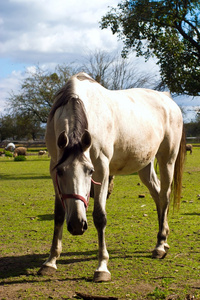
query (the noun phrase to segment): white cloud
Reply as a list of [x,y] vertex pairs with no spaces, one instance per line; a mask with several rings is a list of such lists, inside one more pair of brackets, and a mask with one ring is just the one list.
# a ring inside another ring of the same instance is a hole
[[12,91],[18,91],[20,87],[20,83],[23,78],[23,76],[22,72],[18,71],[19,72],[13,71],[10,76],[7,77],[0,80],[0,89],[1,93],[0,100],[0,113],[2,113],[7,107],[7,99],[9,98],[11,90]]
[[[108,10],[108,6],[117,5],[118,0],[103,0],[99,1],[95,0],[56,0],[1,0],[0,5],[0,30],[1,34],[0,47],[0,59],[3,58],[12,63],[14,69],[15,63],[25,66],[35,64],[46,64],[46,65],[67,63],[78,60],[82,57],[89,51],[93,51],[99,49],[110,52],[115,50],[120,47],[121,43],[117,41],[117,37],[112,35],[110,29],[100,30],[99,25],[101,18]],[[9,66],[6,68],[1,67],[3,73],[8,73]]]
[[18,59],[23,58],[23,52],[34,51],[44,53],[52,52],[56,53],[68,51],[72,51],[79,46],[79,53],[86,44],[88,48],[97,48],[102,46],[104,38],[109,35],[111,48],[116,45],[116,37],[112,36],[110,29],[106,32],[99,29],[99,22],[103,14],[106,13],[108,4],[115,4],[119,1],[114,1],[102,0],[98,2],[89,0],[62,0],[36,0],[32,1],[24,0],[3,0],[0,4],[0,16],[2,23],[0,21],[2,37],[0,51],[1,55],[13,55],[13,52],[17,52]]
[[59,64],[72,62],[79,59],[84,56],[87,52],[95,49],[99,49],[111,51],[118,47],[117,38],[111,34],[111,30],[100,30],[99,25],[101,18],[108,10],[108,5],[116,5],[119,0],[103,0],[99,1],[95,0],[55,0],[0,0],[0,30],[1,34],[0,47],[0,60],[1,64],[0,75],[0,112],[5,106],[5,101],[8,97],[10,91],[19,89],[20,81],[26,68],[33,65],[46,65],[46,67]]
[[[110,29],[102,30],[98,27],[102,16],[106,14],[109,10],[108,6],[112,7],[117,5],[119,0],[49,0],[0,0],[0,30],[1,34],[0,47],[0,60],[1,64],[0,75],[0,111],[2,112],[5,105],[5,99],[7,99],[11,90],[17,91],[23,78],[25,70],[29,70],[34,71],[34,65],[44,66],[48,68],[54,67],[58,64],[74,62],[78,60],[80,62],[82,58],[92,51],[99,49],[110,52],[119,52],[122,47],[122,42],[117,41],[117,37],[113,36]],[[153,59],[144,64],[144,58],[139,58],[136,65],[137,69],[148,72],[158,74],[158,67]],[[191,103],[191,106],[200,104]]]

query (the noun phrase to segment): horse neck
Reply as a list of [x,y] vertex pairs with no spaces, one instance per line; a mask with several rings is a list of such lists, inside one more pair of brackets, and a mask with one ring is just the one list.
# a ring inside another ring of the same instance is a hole
[[88,129],[87,119],[84,106],[81,100],[74,98],[72,98],[64,107],[60,107],[58,110],[56,122],[56,127],[58,128],[57,132],[61,133],[64,129],[68,136],[73,135],[78,138],[80,138],[85,129]]

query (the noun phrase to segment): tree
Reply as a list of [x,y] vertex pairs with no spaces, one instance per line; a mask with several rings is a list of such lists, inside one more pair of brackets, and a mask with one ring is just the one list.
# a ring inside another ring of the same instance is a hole
[[137,87],[149,87],[153,88],[157,86],[157,82],[155,78],[155,74],[151,74],[144,72],[139,71],[139,68],[136,62],[134,62],[127,58],[123,58],[119,55],[113,55],[103,51],[97,50],[88,55],[86,58],[86,63],[79,69],[87,73],[98,82],[106,88],[113,90],[121,89],[125,89]]
[[42,136],[43,138],[45,134],[45,130],[40,121],[35,117],[27,115],[15,115],[15,119],[16,133],[15,139],[25,139],[32,140],[41,139]]
[[136,52],[137,56],[144,56],[147,61],[152,54],[157,57],[157,62],[160,67],[160,74],[162,79],[162,83],[168,87],[172,93],[185,94],[196,96],[200,95],[200,29],[200,0],[156,0],[125,0],[118,4],[117,8],[112,8],[106,15],[102,17],[101,24],[101,29],[110,27],[113,34],[117,34],[119,38],[123,40],[124,44],[123,55],[127,56],[128,52],[132,47]]
[[27,115],[22,115],[16,114],[14,115],[5,115],[0,117],[0,140],[11,139],[11,140],[30,139],[34,140],[38,138],[41,138],[41,136],[44,136],[44,129],[41,125],[41,123],[37,119],[31,118]]
[[186,136],[189,137],[200,137],[200,121],[196,121],[198,122],[192,122],[185,124],[185,128]]
[[5,115],[0,117],[0,139],[1,141],[6,139],[10,138],[14,139],[15,134],[16,134],[14,122],[13,117],[10,115]]
[[58,65],[53,73],[51,72],[43,70],[37,66],[34,72],[29,72],[27,78],[26,76],[21,86],[21,90],[19,94],[16,94],[12,91],[9,98],[9,107],[12,113],[23,116],[24,115],[30,118],[41,122],[46,123],[53,100],[56,93],[66,82],[73,74],[75,72],[72,66],[68,66],[64,65],[62,67]]
[[80,70],[81,70],[87,73],[94,79],[106,88],[109,88],[110,69],[115,59],[111,55],[106,52],[98,50],[94,50],[96,51],[90,53],[86,58],[86,63],[81,66]]
[[196,115],[196,121],[200,123],[200,107],[196,109],[197,114]]

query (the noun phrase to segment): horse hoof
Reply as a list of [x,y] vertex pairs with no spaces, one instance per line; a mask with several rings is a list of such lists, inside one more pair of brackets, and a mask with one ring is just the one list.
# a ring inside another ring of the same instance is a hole
[[152,258],[159,259],[163,259],[167,254],[167,252],[162,250],[156,249],[154,249],[152,253]]
[[164,245],[164,248],[167,253],[170,247],[166,242]]
[[109,272],[101,271],[95,271],[94,276],[94,282],[104,282],[111,281],[111,274]]
[[56,269],[52,267],[46,266],[45,265],[41,267],[37,273],[39,275],[43,275],[41,276],[48,275],[53,275],[56,271]]

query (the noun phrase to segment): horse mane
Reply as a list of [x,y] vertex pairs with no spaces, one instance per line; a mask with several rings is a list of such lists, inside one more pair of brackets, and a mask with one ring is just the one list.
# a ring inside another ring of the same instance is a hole
[[73,78],[77,78],[80,81],[88,80],[90,82],[95,83],[96,81],[91,77],[87,74],[83,72],[81,72],[77,74],[69,79],[65,85],[56,93],[54,99],[54,103],[51,109],[49,117],[51,121],[56,111],[59,107],[64,106],[69,102],[71,98],[79,99],[81,101],[78,96],[74,92],[74,83]]
[[[49,115],[49,119],[51,120],[53,118],[56,111],[56,110],[62,106],[65,106],[69,101],[72,98],[73,94],[73,82],[70,78],[70,80],[68,80],[66,84],[55,94],[54,98],[54,102]],[[75,95],[74,96],[75,98]]]
[[72,154],[75,156],[79,155],[79,154],[83,153],[82,147],[80,142],[83,134],[88,128],[88,122],[85,111],[84,105],[82,101],[79,97],[79,96],[74,93],[74,85],[73,78],[72,78],[68,80],[68,81],[64,86],[64,87],[59,90],[55,96],[54,104],[53,105],[49,116],[50,120],[53,118],[55,113],[58,108],[62,107],[66,109],[67,109],[67,104],[72,103],[73,116],[74,117],[73,128],[70,128],[70,132],[68,136],[69,140],[69,142],[67,146],[64,150],[63,155],[59,161],[56,167],[62,163]]

